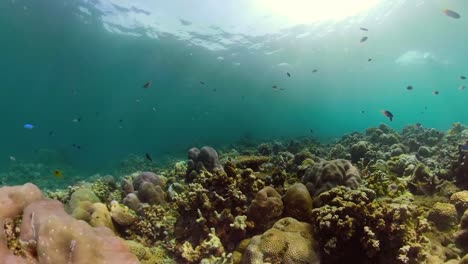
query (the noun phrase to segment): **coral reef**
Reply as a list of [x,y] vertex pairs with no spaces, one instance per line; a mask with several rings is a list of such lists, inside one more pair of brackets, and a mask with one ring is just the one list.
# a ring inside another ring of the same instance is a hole
[[265,230],[270,226],[282,215],[283,211],[283,203],[281,199],[281,195],[273,188],[268,186],[258,192],[254,199],[250,205],[247,211],[247,218],[255,224],[255,229],[261,232]]
[[289,187],[282,199],[284,206],[284,216],[292,217],[300,221],[306,221],[309,219],[309,215],[312,209],[312,205],[313,201],[305,185],[301,183],[297,183]]
[[375,199],[375,192],[369,189],[361,188],[354,190],[348,190],[342,185],[319,195],[318,199],[321,206],[312,210],[311,224],[314,228],[314,236],[319,242],[321,250],[322,260],[326,263],[343,263],[352,258],[357,263],[420,263],[424,258],[424,245],[427,241],[419,227],[420,222],[413,213],[413,209],[407,205],[394,202],[386,202]]

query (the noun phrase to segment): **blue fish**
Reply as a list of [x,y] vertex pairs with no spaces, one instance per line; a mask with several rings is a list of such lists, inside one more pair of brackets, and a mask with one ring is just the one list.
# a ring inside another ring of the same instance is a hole
[[34,125],[30,124],[24,124],[24,126],[22,126],[26,129],[33,129],[34,127]]
[[468,144],[467,144],[460,146],[460,150],[463,152],[468,152]]

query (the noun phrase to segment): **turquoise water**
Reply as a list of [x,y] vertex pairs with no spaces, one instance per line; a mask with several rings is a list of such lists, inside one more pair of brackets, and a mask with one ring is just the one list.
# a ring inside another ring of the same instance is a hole
[[[6,0],[0,3],[0,54],[2,127],[0,141],[0,166],[6,170],[16,163],[8,158],[13,155],[17,162],[41,162],[79,173],[108,173],[131,153],[143,156],[149,152],[157,164],[171,157],[184,158],[187,149],[193,146],[211,145],[217,147],[226,146],[244,137],[262,140],[283,137],[312,136],[324,141],[385,122],[397,130],[408,124],[420,123],[424,126],[447,130],[453,122],[467,123],[468,90],[460,90],[459,86],[468,85],[468,81],[459,79],[461,75],[468,76],[467,52],[468,4],[463,1],[378,1],[370,8],[345,18],[302,23],[296,23],[258,6],[256,1],[202,1],[195,7],[183,1],[140,1],[108,0],[82,1],[50,0],[36,1]],[[446,8],[457,11],[462,18],[454,19],[441,13]],[[379,112],[385,108],[395,115],[392,123]],[[23,128],[26,122],[36,126],[30,130]],[[149,89],[142,88],[148,80],[153,84]],[[272,89],[273,84],[285,90]],[[361,31],[360,27],[368,28],[369,32]],[[411,84],[415,90],[405,90]],[[361,44],[362,36],[369,39]],[[436,89],[440,95],[431,94]]]

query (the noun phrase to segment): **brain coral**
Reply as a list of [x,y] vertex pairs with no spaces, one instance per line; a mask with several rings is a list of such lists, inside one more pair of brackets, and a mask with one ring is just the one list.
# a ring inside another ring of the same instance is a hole
[[301,263],[305,264],[312,263],[319,263],[318,258],[313,249],[312,228],[309,224],[297,221],[293,218],[288,217],[278,220],[273,227],[261,235],[254,236],[251,240],[243,255],[243,263],[246,264],[260,263],[285,264],[294,264]]
[[337,186],[345,186],[352,189],[356,189],[361,184],[361,180],[359,172],[349,161],[341,159],[335,159],[337,160],[324,161],[316,163],[306,171],[302,179],[302,183],[304,183],[312,196],[316,196],[325,191],[327,191]]

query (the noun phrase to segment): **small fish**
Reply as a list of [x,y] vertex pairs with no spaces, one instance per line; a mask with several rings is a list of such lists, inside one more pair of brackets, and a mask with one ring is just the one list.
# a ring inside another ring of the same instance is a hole
[[123,121],[123,119],[119,119],[119,123],[122,123]]
[[362,113],[360,114],[363,114],[367,112],[364,110],[359,111]]
[[286,72],[287,76],[290,77],[291,77],[291,74],[288,72]]
[[310,133],[313,134],[314,132],[314,130],[312,129],[310,129]]
[[381,113],[388,118],[389,118],[390,121],[392,121],[394,116],[390,111],[386,110],[381,110]]
[[201,85],[205,85],[205,82],[201,81],[200,82]]
[[460,146],[460,150],[463,152],[468,152],[468,143]]
[[436,90],[432,92],[434,96],[435,95],[438,95],[439,93],[440,92]]
[[314,73],[318,72],[318,69],[315,69],[311,72]]
[[413,86],[410,85],[405,88],[408,90],[413,90]]
[[79,117],[77,118],[71,119],[73,120],[71,121],[76,123],[81,121],[81,118]]
[[140,103],[142,101],[140,99],[136,99],[135,102]]
[[416,123],[415,126],[417,128],[421,128],[422,127],[421,123]]
[[153,107],[152,109],[155,113],[156,111],[156,107]]
[[31,124],[24,124],[23,128],[24,127],[26,129],[33,129],[35,126]]
[[13,156],[9,156],[9,159],[12,161],[16,161],[16,158]]
[[54,176],[57,178],[61,178],[62,176],[62,172],[59,170],[57,169],[53,171]]
[[464,90],[465,88],[466,87],[462,85],[461,87],[460,85],[458,89],[460,90]]
[[277,89],[278,88],[277,85],[273,85],[272,87],[273,89]]
[[466,78],[466,77],[462,75],[463,76],[460,76],[461,81],[462,80],[465,80]]
[[363,27],[360,27],[360,30],[364,31],[368,31],[368,29]]
[[75,144],[72,144],[73,147],[77,149],[81,149],[81,146],[78,145],[74,143]]
[[52,130],[49,132],[49,136],[52,136],[54,134],[54,130]]
[[145,155],[146,159],[152,162],[152,159],[150,155],[148,154],[150,153],[145,153]]
[[446,15],[455,19],[459,19],[461,17],[460,14],[459,14],[456,12],[448,9],[444,9],[442,12]]
[[211,90],[214,92],[216,92],[218,90],[215,88]]
[[368,60],[366,61],[371,62],[372,60],[372,58],[368,58]]
[[242,95],[241,98],[243,101],[245,98],[245,96]]
[[143,85],[143,88],[147,89],[147,88],[151,87],[151,82],[149,81],[147,82]]
[[429,108],[426,106],[423,108],[426,110]]
[[369,37],[365,36],[363,37],[362,37],[360,41],[361,43],[365,42],[368,38]]
[[286,89],[282,88],[279,88],[279,90],[283,90],[282,91]]

